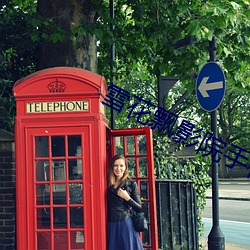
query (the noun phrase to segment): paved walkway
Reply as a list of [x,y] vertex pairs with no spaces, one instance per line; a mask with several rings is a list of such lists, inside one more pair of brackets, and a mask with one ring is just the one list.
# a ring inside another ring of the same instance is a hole
[[[250,248],[249,247],[245,247],[237,245],[230,243],[225,243],[225,250],[250,250]],[[204,238],[201,239],[200,243],[202,246],[202,250],[208,250],[207,240],[208,239],[204,237]]]
[[[227,184],[234,184],[239,185],[239,188],[237,190],[226,188],[228,189],[223,189],[219,188],[219,199],[225,199],[244,200],[250,200],[250,189],[249,187],[248,189],[244,188],[244,185],[249,185],[250,188],[250,186],[250,180],[246,178],[245,179],[241,178],[237,178],[239,179],[232,179],[220,180],[218,185],[223,184],[223,186]],[[212,190],[211,188],[207,190],[206,194],[207,198],[212,198]],[[242,188],[240,188],[241,186],[242,184]]]

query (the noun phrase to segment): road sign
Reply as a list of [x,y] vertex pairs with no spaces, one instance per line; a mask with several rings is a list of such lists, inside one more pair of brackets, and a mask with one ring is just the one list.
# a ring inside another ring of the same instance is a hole
[[221,68],[217,63],[213,62],[208,62],[210,63],[205,64],[201,70],[197,78],[196,85],[196,94],[198,101],[200,105],[204,110],[209,112],[213,111],[218,108],[222,101],[224,97],[226,87],[224,74]]

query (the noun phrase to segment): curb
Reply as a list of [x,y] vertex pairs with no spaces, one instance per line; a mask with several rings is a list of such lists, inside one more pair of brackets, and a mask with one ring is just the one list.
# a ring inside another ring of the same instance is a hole
[[227,183],[238,184],[236,183],[240,184],[244,183],[246,185],[250,185],[250,180],[249,179],[243,180],[244,179],[239,180],[233,179],[229,179],[227,180],[219,180],[218,183],[224,185],[222,184],[229,182]]
[[[219,197],[219,200],[235,200],[246,201],[250,201],[250,198],[246,198],[232,197]],[[206,199],[212,199],[212,196],[206,196]]]

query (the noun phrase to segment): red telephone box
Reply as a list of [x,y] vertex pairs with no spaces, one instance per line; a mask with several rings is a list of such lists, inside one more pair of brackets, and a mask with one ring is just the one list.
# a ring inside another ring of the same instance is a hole
[[16,148],[16,184],[17,250],[71,250],[75,249],[96,250],[106,250],[106,227],[107,223],[106,208],[106,173],[108,157],[116,153],[124,153],[134,167],[132,175],[137,182],[141,191],[150,228],[148,232],[141,234],[145,249],[157,249],[157,234],[152,152],[151,133],[150,128],[119,130],[109,130],[105,112],[104,98],[107,93],[105,79],[98,75],[82,69],[63,67],[58,67],[39,71],[16,82],[13,89],[16,100],[15,144]]

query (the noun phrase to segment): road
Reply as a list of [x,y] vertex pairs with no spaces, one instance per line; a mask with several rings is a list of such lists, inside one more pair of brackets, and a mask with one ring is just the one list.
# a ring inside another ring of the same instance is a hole
[[[245,247],[246,249],[250,249],[250,243],[249,239],[250,235],[250,223],[239,222],[223,220],[220,220],[220,228],[225,238],[225,242],[228,243],[232,243],[241,246]],[[206,231],[205,232],[205,236],[206,238],[209,234],[211,230],[212,226],[212,222],[211,218],[203,218],[203,220],[205,227]]]
[[[220,195],[219,207],[220,227],[223,234],[225,238],[225,243],[231,243],[246,247],[244,249],[250,249],[250,210],[250,181],[246,182],[219,182],[219,197]],[[202,214],[205,227],[205,237],[207,237],[211,230],[212,226],[212,199],[208,197],[206,207]],[[208,191],[206,196],[211,197],[211,191]]]
[[[225,200],[221,199],[219,202],[219,216],[220,220],[225,220],[241,222],[246,222],[250,223],[250,201],[230,200]],[[202,214],[204,219],[205,218],[212,218],[212,199],[207,199],[206,202],[206,207]],[[250,230],[249,232],[249,238],[250,236]]]

